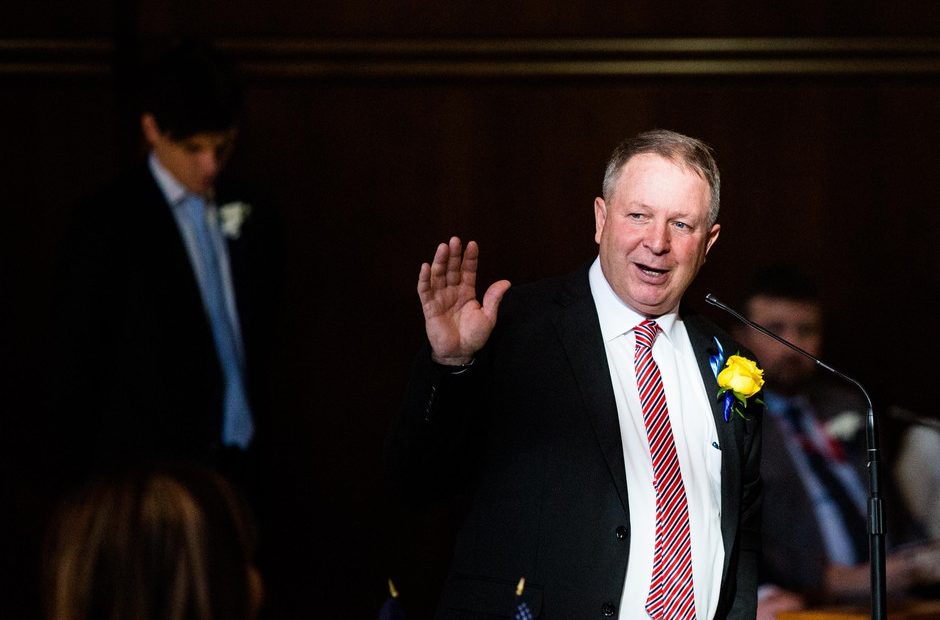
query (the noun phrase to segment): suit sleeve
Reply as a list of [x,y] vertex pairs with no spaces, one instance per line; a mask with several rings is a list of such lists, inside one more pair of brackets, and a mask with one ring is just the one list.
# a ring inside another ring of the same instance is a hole
[[429,344],[425,344],[416,358],[400,416],[390,433],[386,445],[386,460],[393,485],[407,498],[413,500],[433,499],[453,494],[465,488],[470,480],[470,473],[479,454],[481,415],[481,388],[486,371],[484,361],[478,356],[473,365],[461,371],[432,362]]

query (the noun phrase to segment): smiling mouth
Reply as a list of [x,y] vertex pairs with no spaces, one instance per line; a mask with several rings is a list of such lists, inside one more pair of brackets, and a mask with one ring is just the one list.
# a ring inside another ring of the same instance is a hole
[[637,264],[638,269],[644,274],[651,277],[660,277],[666,274],[669,270],[662,269],[658,269],[641,264]]

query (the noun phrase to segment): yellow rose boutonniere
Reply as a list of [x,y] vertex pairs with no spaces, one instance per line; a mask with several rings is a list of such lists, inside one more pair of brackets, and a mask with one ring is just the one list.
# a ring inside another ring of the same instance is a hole
[[[748,400],[760,391],[764,383],[763,372],[754,361],[739,355],[733,355],[728,358],[724,368],[716,375],[719,388],[718,397],[723,399],[725,421],[729,421],[732,410],[742,418],[747,419],[744,410],[748,404]],[[762,404],[760,400],[756,400],[757,404]]]

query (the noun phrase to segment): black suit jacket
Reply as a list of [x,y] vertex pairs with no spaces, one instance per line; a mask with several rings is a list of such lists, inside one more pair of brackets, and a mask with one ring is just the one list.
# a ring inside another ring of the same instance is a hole
[[[443,494],[467,487],[472,495],[469,512],[458,536],[452,567],[441,601],[441,618],[477,618],[507,616],[512,612],[515,582],[526,577],[525,597],[536,616],[548,619],[594,617],[617,612],[628,560],[630,522],[625,469],[616,405],[597,315],[585,268],[569,277],[511,289],[501,307],[496,330],[470,370],[454,376],[432,362],[427,349],[419,357],[401,421],[391,440],[390,463],[405,492],[420,498],[430,490]],[[713,412],[722,449],[722,532],[726,551],[718,617],[753,618],[756,606],[756,576],[761,488],[759,469],[761,410],[751,406],[752,419],[724,422],[716,399]],[[726,334],[696,315],[683,315],[708,393],[717,395],[718,387],[707,360],[715,351],[713,336],[718,336],[727,352],[739,350]]]
[[[144,164],[79,208],[65,249],[58,312],[57,344],[62,354],[56,408],[60,423],[57,427],[70,453],[83,465],[126,460],[184,458],[216,464],[221,454],[223,378],[195,275],[175,219],[148,167]],[[263,227],[263,213],[255,209],[245,222],[239,239],[228,241],[229,258],[247,361],[247,382],[258,438],[260,404],[255,381],[264,325],[269,319],[261,302],[273,296],[266,288],[273,280],[262,247],[269,246]],[[228,198],[220,190],[216,202],[223,205]]]

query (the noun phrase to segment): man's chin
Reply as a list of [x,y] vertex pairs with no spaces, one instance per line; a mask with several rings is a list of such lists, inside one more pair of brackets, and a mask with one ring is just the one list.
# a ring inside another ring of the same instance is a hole
[[638,310],[643,314],[654,317],[670,313],[679,305],[668,298],[660,296],[649,296],[638,300]]
[[633,288],[633,307],[647,316],[658,316],[672,312],[678,306],[678,302],[672,294],[672,289],[666,285],[667,283],[652,284],[645,282],[638,282]]
[[653,318],[667,314],[672,312],[676,307],[665,302],[661,302],[659,303],[638,303],[633,306],[636,311],[648,317]]
[[212,181],[208,183],[194,183],[186,184],[187,190],[192,193],[202,195],[207,195],[212,189],[213,185]]

